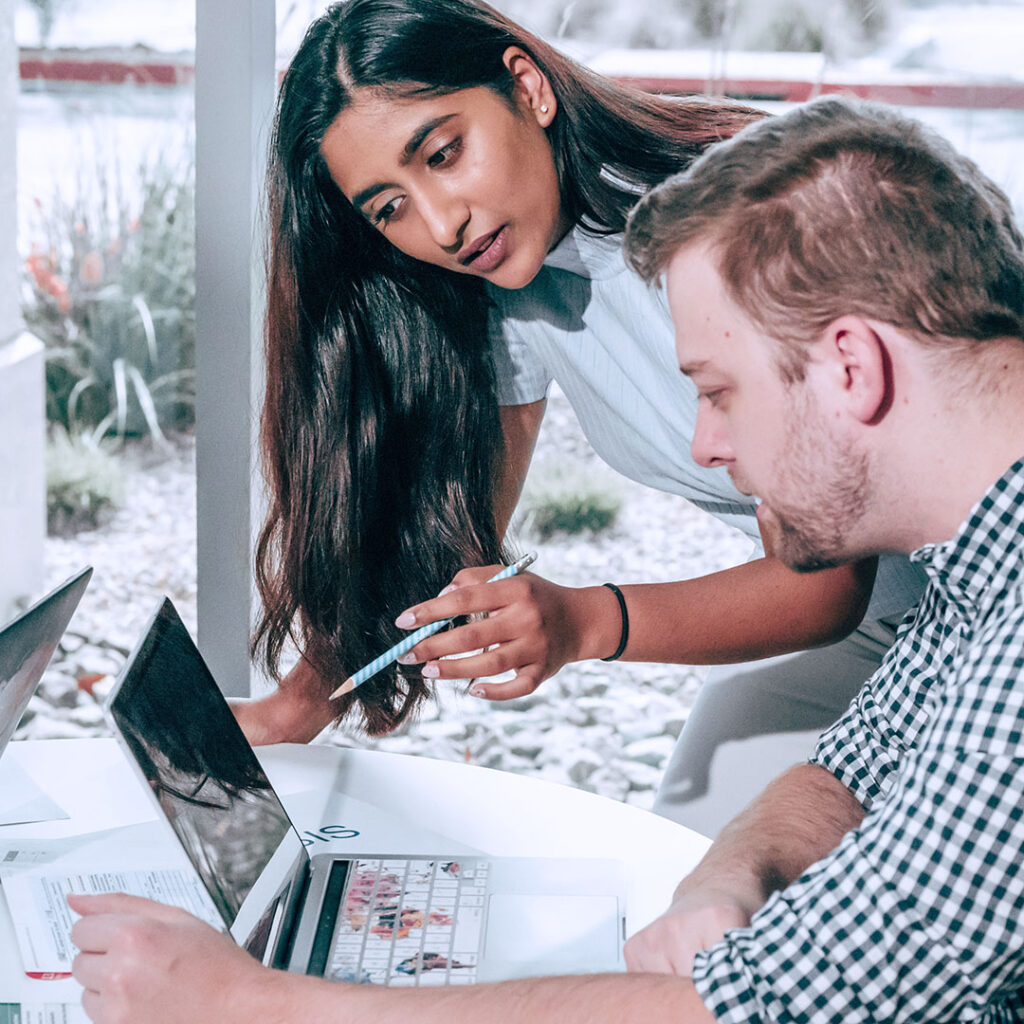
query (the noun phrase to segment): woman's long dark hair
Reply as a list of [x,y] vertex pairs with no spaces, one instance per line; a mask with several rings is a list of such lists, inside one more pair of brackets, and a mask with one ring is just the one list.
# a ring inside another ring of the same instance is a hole
[[[504,560],[492,507],[503,448],[486,326],[487,306],[483,281],[415,261],[394,247],[353,209],[328,174],[319,147],[329,127],[362,88],[397,96],[436,95],[484,85],[512,102],[513,80],[501,57],[510,45],[527,51],[550,80],[559,108],[548,130],[566,216],[598,232],[619,232],[638,194],[684,166],[713,142],[729,136],[760,113],[741,107],[665,99],[626,89],[578,65],[478,0],[348,0],[334,5],[310,27],[285,76],[279,98],[268,172],[269,251],[266,337],[267,383],[260,438],[271,506],[257,546],[256,571],[264,608],[252,645],[274,677],[288,636],[331,687],[407,634],[392,624],[399,611],[436,593],[462,567]],[[379,735],[397,726],[428,693],[418,672],[382,672],[340,706],[342,717],[358,703],[366,730]]]

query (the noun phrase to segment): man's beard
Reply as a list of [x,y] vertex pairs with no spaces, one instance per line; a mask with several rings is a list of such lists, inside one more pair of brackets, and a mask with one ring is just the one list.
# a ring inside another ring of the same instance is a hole
[[857,544],[850,534],[863,517],[870,501],[869,460],[866,454],[852,451],[829,432],[815,405],[806,405],[795,416],[787,432],[785,461],[777,466],[776,480],[785,482],[788,493],[804,495],[800,505],[768,503],[778,527],[774,554],[795,571],[809,572],[832,567],[857,558]]

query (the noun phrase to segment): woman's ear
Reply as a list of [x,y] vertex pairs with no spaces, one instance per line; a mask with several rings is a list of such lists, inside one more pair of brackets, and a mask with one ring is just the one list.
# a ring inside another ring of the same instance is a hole
[[892,405],[894,388],[891,354],[885,340],[870,323],[856,316],[843,316],[829,324],[821,339],[821,349],[828,386],[834,389],[833,397],[855,420],[868,425],[880,422]]
[[522,110],[531,114],[542,128],[546,128],[553,122],[557,109],[557,103],[547,77],[528,53],[520,47],[512,46],[503,53],[503,62],[508,69],[513,79],[514,87],[513,97]]

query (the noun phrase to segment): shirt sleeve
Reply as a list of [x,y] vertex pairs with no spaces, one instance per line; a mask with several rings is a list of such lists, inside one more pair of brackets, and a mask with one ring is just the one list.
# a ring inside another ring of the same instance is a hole
[[539,356],[529,346],[522,325],[517,321],[503,314],[499,306],[492,303],[488,321],[490,346],[496,377],[499,405],[518,405],[531,403],[546,397],[552,378]]
[[849,832],[837,848],[759,910],[748,928],[737,929],[695,960],[694,981],[707,1006],[720,1021],[866,1024],[873,1021],[988,1022],[1016,1019],[1024,986],[1024,689],[1024,613],[1019,603],[1008,616],[973,639],[971,652],[930,695],[930,723],[890,788],[857,830]]
[[928,589],[915,613],[908,615],[897,631],[896,638],[875,672],[856,695],[845,714],[821,736],[810,760],[837,777],[868,811],[885,794],[893,782],[895,773],[906,754],[905,736],[918,734],[928,714],[926,697],[936,680],[934,649],[927,635],[934,627],[938,594]]

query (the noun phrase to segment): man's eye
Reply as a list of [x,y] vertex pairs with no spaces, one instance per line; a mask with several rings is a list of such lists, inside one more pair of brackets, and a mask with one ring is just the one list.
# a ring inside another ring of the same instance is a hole
[[461,149],[462,142],[461,138],[456,138],[446,145],[437,150],[427,158],[427,165],[432,168],[440,167],[452,162]]

